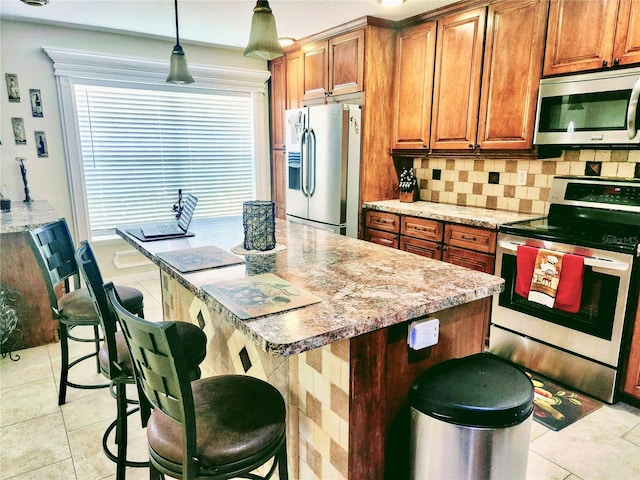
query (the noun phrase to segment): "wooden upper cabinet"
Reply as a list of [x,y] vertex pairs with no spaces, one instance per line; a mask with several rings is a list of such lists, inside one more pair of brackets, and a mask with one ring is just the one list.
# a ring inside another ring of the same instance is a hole
[[286,109],[302,108],[303,76],[302,54],[300,50],[299,50],[286,54],[286,72],[287,76],[286,85]]
[[325,41],[317,42],[302,46],[303,66],[303,90],[302,101],[310,100],[350,93],[363,91],[364,59],[364,28],[355,31],[340,35]]
[[592,70],[640,62],[640,2],[636,0],[551,0],[544,67],[544,76]]
[[285,137],[285,122],[286,82],[287,82],[285,57],[281,57],[270,62],[271,82],[271,144],[273,149],[284,149],[286,140]]
[[354,93],[359,92],[363,90],[364,63],[364,30],[360,29],[333,38],[329,40],[329,62],[328,66],[329,72],[329,95],[335,96],[343,94]]
[[432,149],[471,149],[476,148],[475,142],[476,138],[484,36],[486,11],[484,7],[445,17],[438,21],[438,40],[436,50],[432,121],[430,145]]
[[488,12],[477,143],[481,149],[532,149],[538,87],[542,72],[542,64],[544,41],[548,4],[548,0],[505,0],[490,5]]
[[402,148],[417,149],[426,148],[429,144],[429,136],[431,124],[431,111],[433,87],[433,76],[435,60],[435,49],[436,21],[423,24],[408,28],[399,33],[396,42],[396,57],[393,113],[394,115],[392,137],[393,148]]
[[613,54],[613,64],[626,65],[640,63],[640,1],[636,0],[620,0],[618,12],[618,17]]

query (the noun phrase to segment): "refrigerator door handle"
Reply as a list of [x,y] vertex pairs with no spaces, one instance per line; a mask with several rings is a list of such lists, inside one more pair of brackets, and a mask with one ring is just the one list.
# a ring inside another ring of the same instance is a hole
[[300,169],[301,189],[303,194],[307,197],[309,196],[308,191],[307,185],[308,181],[308,172],[305,166],[305,161],[308,162],[309,153],[308,146],[308,129],[305,128],[302,132],[300,142]]
[[315,133],[312,128],[309,132],[309,152],[308,187],[308,196],[310,197],[314,195],[316,187],[316,137]]

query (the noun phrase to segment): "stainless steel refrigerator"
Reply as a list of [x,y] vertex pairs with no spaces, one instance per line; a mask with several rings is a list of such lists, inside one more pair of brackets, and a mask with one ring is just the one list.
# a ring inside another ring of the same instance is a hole
[[302,223],[357,238],[358,230],[359,183],[361,128],[361,106],[342,104],[331,104],[314,106],[286,111],[286,136],[287,178],[286,213],[289,220]]

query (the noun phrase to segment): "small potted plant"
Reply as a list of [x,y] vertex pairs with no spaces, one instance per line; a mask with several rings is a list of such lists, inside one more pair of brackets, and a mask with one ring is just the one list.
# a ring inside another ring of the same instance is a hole
[[413,202],[416,200],[417,186],[417,180],[415,176],[412,168],[408,169],[404,168],[400,176],[399,187],[399,200],[402,202]]

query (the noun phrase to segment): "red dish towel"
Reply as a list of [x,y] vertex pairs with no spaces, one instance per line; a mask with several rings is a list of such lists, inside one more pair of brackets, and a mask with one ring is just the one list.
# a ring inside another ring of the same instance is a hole
[[565,254],[563,260],[563,264],[559,283],[553,308],[565,311],[571,313],[577,313],[580,309],[581,297],[583,285],[584,265],[584,258],[576,255]]
[[[563,258],[563,265],[553,308],[572,313],[577,313],[580,308],[584,269],[584,261],[583,257],[569,254],[565,254]],[[535,247],[520,245],[517,248],[517,271],[515,285],[515,293],[525,298],[528,298],[532,280],[538,249]]]

